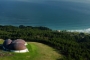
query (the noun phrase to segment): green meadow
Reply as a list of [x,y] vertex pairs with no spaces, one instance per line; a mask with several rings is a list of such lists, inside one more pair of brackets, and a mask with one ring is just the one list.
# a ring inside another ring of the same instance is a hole
[[[62,57],[56,50],[49,46],[41,43],[35,42],[28,42],[27,49],[28,47],[29,52],[25,53],[16,53],[4,51],[3,51],[1,47],[0,51],[0,60],[57,60]],[[0,40],[0,46],[2,46],[3,40]]]

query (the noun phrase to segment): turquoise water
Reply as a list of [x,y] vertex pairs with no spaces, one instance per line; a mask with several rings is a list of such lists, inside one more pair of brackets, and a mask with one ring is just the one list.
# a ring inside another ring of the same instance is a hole
[[36,2],[32,2],[16,1],[0,1],[0,24],[3,25],[16,25],[14,26],[23,25],[38,26],[44,26],[48,27],[52,29],[68,30],[78,30],[90,28],[90,4],[88,3],[77,2],[65,1],[50,1]]

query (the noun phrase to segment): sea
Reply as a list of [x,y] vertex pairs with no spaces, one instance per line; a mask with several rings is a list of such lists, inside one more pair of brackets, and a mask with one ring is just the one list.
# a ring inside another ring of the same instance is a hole
[[17,26],[21,25],[30,26],[44,26],[49,28],[53,30],[68,30],[73,31],[86,32],[90,32],[90,1],[86,0],[0,0],[0,25],[10,25]]

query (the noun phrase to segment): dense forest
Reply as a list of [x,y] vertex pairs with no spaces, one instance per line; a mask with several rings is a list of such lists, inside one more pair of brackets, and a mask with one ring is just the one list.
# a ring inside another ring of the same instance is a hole
[[42,27],[42,26],[39,27],[25,26],[22,25],[18,26],[5,25],[5,26],[0,25],[0,38],[3,39],[14,39],[12,40],[19,38],[20,40],[20,38],[25,40],[28,41],[32,41],[44,43],[51,46],[56,49],[57,49],[60,54],[63,54],[64,57],[61,59],[59,60],[90,60],[90,34],[86,33],[70,32],[66,32],[68,31],[63,30],[59,32],[57,31],[53,31],[53,30],[46,27]]

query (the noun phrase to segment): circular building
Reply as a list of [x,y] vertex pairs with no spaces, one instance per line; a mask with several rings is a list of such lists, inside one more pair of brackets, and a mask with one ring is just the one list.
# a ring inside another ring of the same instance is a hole
[[24,44],[20,43],[15,43],[13,44],[14,50],[22,50],[26,49],[26,46]]
[[17,40],[12,41],[12,43],[21,43],[25,45],[26,45],[26,42],[25,41],[21,39],[17,39]]
[[10,39],[8,39],[4,41],[3,46],[4,49],[8,49],[8,46],[11,44],[12,40]]
[[24,52],[29,52],[28,49],[27,49],[25,44],[27,43],[23,40],[21,39],[13,40],[13,41],[10,39],[6,39],[8,40],[5,40],[3,44],[3,48],[10,51],[15,52],[23,53]]
[[15,43],[11,44],[11,47],[10,48],[12,52],[20,52],[18,53],[28,52],[28,50],[24,44],[20,43]]

